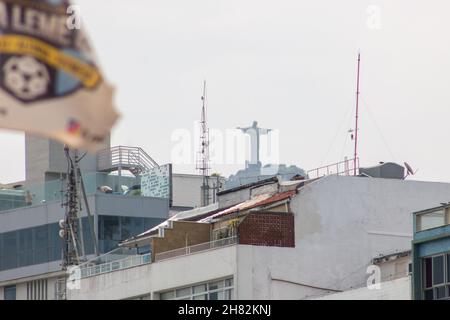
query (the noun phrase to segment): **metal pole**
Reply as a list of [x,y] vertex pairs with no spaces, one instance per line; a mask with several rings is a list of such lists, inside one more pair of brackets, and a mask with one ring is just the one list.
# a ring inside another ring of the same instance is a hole
[[[92,239],[93,237],[95,255],[99,257],[99,251],[98,247],[97,236],[95,230],[95,222],[92,217],[85,189],[84,181],[82,177],[81,172],[79,172],[80,181],[82,194],[85,204],[87,215],[88,213],[88,219],[90,227],[91,233]],[[78,170],[80,170],[79,167]]]
[[356,177],[357,163],[357,157],[358,137],[358,121],[359,113],[358,115],[359,109],[359,94],[360,70],[360,53],[358,53],[358,57],[357,78],[357,83],[356,100],[356,104],[355,125],[355,135],[354,156],[354,174]]
[[79,187],[81,172],[79,168],[79,164],[78,151],[76,148],[74,151],[74,163],[75,167],[74,169],[74,173],[76,188],[78,203],[79,203],[78,208],[78,219],[80,234],[79,240],[80,240],[81,251],[81,255],[82,255],[84,260],[86,260],[85,248],[84,243],[84,232],[83,228],[81,210],[82,212],[81,200],[78,195]]

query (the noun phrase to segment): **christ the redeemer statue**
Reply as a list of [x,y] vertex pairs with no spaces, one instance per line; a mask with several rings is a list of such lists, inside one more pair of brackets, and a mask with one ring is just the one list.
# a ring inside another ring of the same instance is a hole
[[253,123],[251,127],[242,128],[238,127],[237,129],[240,129],[243,133],[248,134],[250,135],[251,149],[251,155],[250,164],[256,165],[260,165],[260,159],[259,155],[260,145],[260,136],[263,135],[267,134],[273,129],[268,129],[258,128],[258,124],[257,121],[253,121]]

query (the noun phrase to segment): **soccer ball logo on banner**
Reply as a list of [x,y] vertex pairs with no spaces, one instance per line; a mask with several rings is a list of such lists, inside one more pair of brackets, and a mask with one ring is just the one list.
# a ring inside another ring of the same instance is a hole
[[46,66],[30,56],[25,56],[21,57],[13,57],[7,60],[7,61],[3,67],[3,85],[18,97],[24,100],[30,100],[47,94],[50,81],[50,77]]
[[70,0],[24,0],[18,1],[0,0],[0,101],[0,128],[16,129],[52,138],[77,148],[86,147],[93,151],[101,147],[103,142],[107,140],[110,130],[118,116],[113,106],[113,87],[104,80],[98,67],[95,55],[82,29],[70,27],[72,5]]

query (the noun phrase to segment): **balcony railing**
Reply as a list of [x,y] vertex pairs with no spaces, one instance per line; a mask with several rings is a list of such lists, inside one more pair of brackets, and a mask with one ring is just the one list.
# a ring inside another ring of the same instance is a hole
[[237,243],[237,237],[229,237],[231,238],[226,238],[209,242],[207,242],[195,245],[172,250],[156,254],[155,257],[155,262],[156,262],[176,257],[181,256],[187,255],[195,253],[223,247],[233,245]]
[[[0,212],[5,211],[12,210],[24,207],[34,206],[56,201],[63,201],[67,186],[67,182],[64,178],[63,180],[56,179],[43,182],[40,180],[32,181],[28,181],[15,189],[0,189]],[[125,176],[119,177],[118,175],[96,172],[83,174],[83,178],[86,194],[90,196],[101,192],[98,187],[106,186],[111,189],[111,194],[131,196],[135,195],[133,192],[127,191],[136,186],[140,186],[140,178],[132,176]]]
[[121,169],[130,170],[134,174],[138,174],[150,170],[151,168],[158,167],[158,165],[142,148],[138,147],[116,146],[109,149],[99,151],[97,157],[98,161],[97,165],[99,171],[115,171]]
[[110,262],[97,265],[80,267],[80,277],[81,279],[98,275],[111,272],[125,269],[151,263],[151,254],[145,254],[143,255],[138,255],[132,256],[119,260],[112,261]]
[[359,173],[359,158],[355,159],[347,159],[343,161],[328,165],[320,167],[307,171],[307,174],[310,179],[317,178],[324,176],[333,174],[342,175],[354,175]]

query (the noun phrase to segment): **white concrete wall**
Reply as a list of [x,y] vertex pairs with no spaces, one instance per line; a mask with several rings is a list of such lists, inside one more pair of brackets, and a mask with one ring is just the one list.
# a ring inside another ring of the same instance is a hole
[[[22,279],[19,279],[15,281],[9,281],[8,285],[16,285],[16,300],[27,300],[27,283],[40,279],[47,279],[47,300],[55,300],[56,296],[56,282],[59,277],[49,276],[44,274],[39,277],[30,278],[30,279],[26,281]],[[4,300],[4,286],[0,286],[0,300]],[[41,300],[45,300],[42,297]]]
[[122,299],[126,299],[151,293],[153,294],[158,292],[202,282],[235,275],[236,271],[236,246],[225,247],[170,259],[129,269],[117,271],[88,278],[82,279],[79,290],[69,290],[68,295],[69,300]]
[[381,270],[381,277],[382,281],[389,281],[394,280],[398,278],[406,277],[408,274],[408,266],[411,261],[411,256],[406,256],[378,264]]
[[201,206],[201,188],[203,181],[202,177],[197,175],[173,174],[172,178],[173,206],[197,207]]
[[34,264],[29,266],[12,269],[6,270],[0,272],[0,282],[7,282],[12,281],[10,282],[16,283],[21,282],[23,278],[29,277],[36,276],[38,277],[52,272],[56,272],[61,270],[61,261],[53,261],[46,263],[38,264]]
[[297,276],[303,272],[299,267],[299,263],[302,259],[306,259],[294,248],[267,247],[244,245],[239,245],[237,254],[238,264],[238,270],[236,280],[237,285],[236,292],[237,299],[253,300],[251,299],[298,299],[310,295],[331,293],[334,291],[322,290],[308,286],[307,280],[303,285],[291,281],[296,281]]
[[[368,275],[366,271],[373,258],[382,255],[410,249],[412,234],[412,212],[435,206],[450,199],[450,184],[367,178],[328,176],[307,185],[292,199],[291,204],[295,217],[295,248],[287,248],[240,245],[190,255],[123,271],[115,272],[82,280],[82,289],[70,293],[70,299],[122,299],[197,283],[231,275],[235,276],[235,294],[237,299],[306,299],[365,286]],[[379,298],[402,297],[403,289],[396,293],[380,294]],[[234,195],[238,198],[244,195],[244,191]]]
[[327,295],[320,297],[314,299],[319,300],[411,300],[411,279],[409,276],[390,281],[380,283],[380,289],[372,288],[374,289],[369,289],[365,287],[360,288],[333,294]]
[[302,299],[336,290],[346,290],[359,287],[366,283],[368,275],[366,271],[373,258],[383,254],[410,249],[412,236],[412,212],[431,207],[450,200],[450,184],[397,180],[334,176],[328,176],[305,186],[291,202],[292,210],[295,216],[295,248],[288,248],[239,246],[238,259],[238,294],[240,299]]

